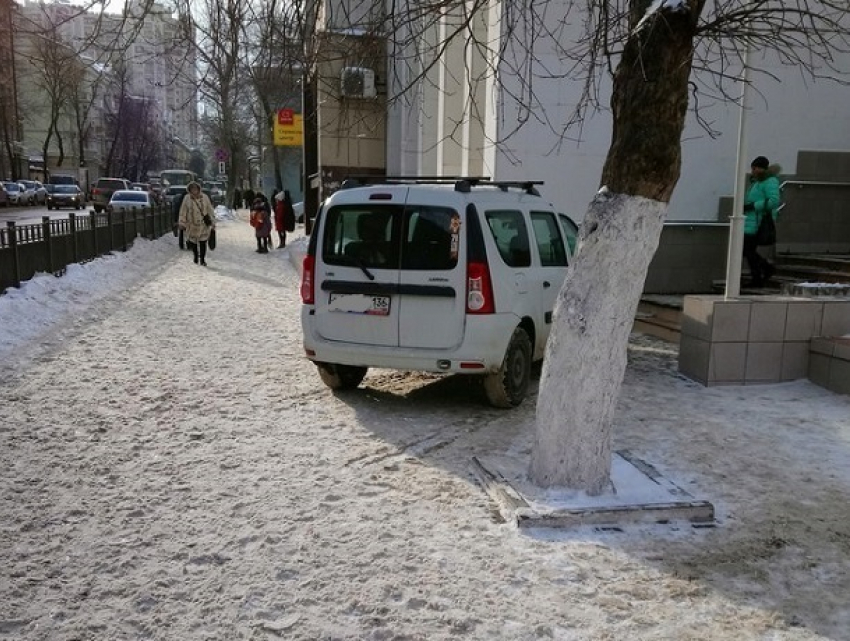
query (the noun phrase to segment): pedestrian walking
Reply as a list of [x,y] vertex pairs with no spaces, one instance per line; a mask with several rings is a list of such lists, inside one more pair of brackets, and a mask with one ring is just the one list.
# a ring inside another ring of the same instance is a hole
[[183,198],[188,195],[183,193],[170,196],[166,196],[166,201],[171,208],[172,214],[174,235],[178,237],[178,245],[180,250],[184,250],[186,248],[185,243],[185,229],[179,225],[181,207],[182,207]]
[[743,255],[748,264],[751,278],[748,286],[756,288],[763,287],[775,272],[775,267],[757,251],[759,245],[775,245],[775,237],[768,240],[759,237],[758,231],[764,217],[769,216],[775,221],[780,203],[780,186],[778,174],[781,169],[778,165],[771,166],[769,160],[764,156],[759,156],[751,162],[750,185],[745,197],[744,211],[745,215]]
[[242,193],[238,186],[234,189],[232,201],[232,208],[235,210],[242,208]]
[[244,190],[243,195],[244,207],[248,209],[252,208],[255,197],[253,190],[249,187]]
[[215,213],[209,197],[201,191],[201,185],[194,181],[187,184],[187,194],[183,199],[179,214],[179,226],[181,230],[185,230],[187,244],[193,251],[195,263],[206,267],[205,259],[207,248],[207,243],[215,227]]
[[275,202],[275,227],[278,233],[279,239],[279,244],[278,248],[283,248],[286,244],[286,233],[294,231],[295,225],[295,217],[293,204],[289,190],[284,190],[276,195]]

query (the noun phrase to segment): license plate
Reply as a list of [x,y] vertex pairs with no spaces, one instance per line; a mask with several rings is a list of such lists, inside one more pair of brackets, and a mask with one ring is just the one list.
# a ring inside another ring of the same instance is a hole
[[388,316],[390,312],[390,308],[391,296],[378,296],[362,294],[348,294],[330,293],[329,298],[329,311],[356,314],[360,314],[380,316]]

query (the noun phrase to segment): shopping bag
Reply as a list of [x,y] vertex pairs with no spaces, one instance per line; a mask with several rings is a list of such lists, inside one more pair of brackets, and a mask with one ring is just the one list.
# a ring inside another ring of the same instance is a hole
[[774,220],[771,212],[766,212],[762,214],[756,234],[756,243],[760,246],[768,246],[776,244],[776,229]]

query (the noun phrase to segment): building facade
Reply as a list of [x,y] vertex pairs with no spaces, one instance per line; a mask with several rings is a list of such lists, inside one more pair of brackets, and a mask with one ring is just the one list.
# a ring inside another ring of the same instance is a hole
[[121,105],[145,104],[145,111],[153,124],[147,135],[157,139],[162,150],[162,165],[184,166],[191,150],[197,146],[196,71],[192,43],[187,41],[178,22],[162,5],[147,6],[142,20],[142,2],[132,2],[125,15],[90,13],[64,2],[46,4],[28,1],[20,7],[16,30],[15,55],[18,78],[16,93],[24,115],[21,119],[22,143],[29,161],[30,176],[44,177],[44,171],[79,174],[81,183],[95,180],[111,165],[115,155],[116,127],[120,127]]
[[[493,2],[480,19],[461,26],[462,15],[446,15],[418,37],[414,48],[390,50],[390,95],[406,94],[407,99],[394,101],[388,113],[387,168],[389,173],[432,175],[484,175],[503,180],[544,180],[543,193],[579,220],[597,190],[611,138],[612,119],[607,107],[612,85],[604,80],[597,88],[601,110],[588,110],[583,119],[564,129],[586,87],[582,81],[567,77],[563,52],[580,39],[584,22],[579,15],[563,22],[558,42],[546,39],[546,32],[534,33],[535,58],[504,45],[503,3]],[[763,51],[751,52],[753,90],[748,94],[746,157],[765,156],[782,166],[784,174],[795,175],[798,152],[805,150],[850,150],[850,111],[846,107],[850,89],[835,80],[807,78],[801,70]],[[682,221],[715,221],[721,218],[721,199],[734,194],[740,107],[719,97],[699,103],[699,120],[690,112],[682,139],[682,175],[670,203],[668,219]],[[457,27],[467,35],[443,48],[437,44]],[[836,53],[836,69],[850,69],[850,54]],[[566,1],[559,0],[546,6],[554,17],[560,4],[562,15],[566,15]],[[741,69],[728,68],[724,73],[735,79]],[[731,96],[739,96],[741,89],[731,82]],[[495,83],[494,71],[502,82]]]

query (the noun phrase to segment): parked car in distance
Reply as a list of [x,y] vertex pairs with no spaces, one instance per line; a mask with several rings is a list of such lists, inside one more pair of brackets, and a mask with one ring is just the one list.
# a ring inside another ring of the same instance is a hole
[[8,202],[13,205],[24,205],[28,204],[26,200],[25,190],[22,185],[17,182],[9,181],[5,181],[3,184],[8,196]]
[[302,200],[293,204],[293,209],[297,224],[298,223],[304,223],[304,204]]
[[46,199],[47,193],[42,183],[38,181],[24,180],[19,181],[25,186],[29,200],[29,204],[42,205],[46,204]]
[[77,185],[60,184],[58,185],[51,185],[47,200],[47,206],[48,210],[55,209],[62,207],[72,207],[78,210],[84,207],[85,199],[83,192]]
[[571,237],[578,227],[559,208],[539,195],[535,181],[492,181],[480,178],[460,179],[449,185],[444,180],[375,178],[367,184],[348,180],[321,205],[310,239],[301,280],[303,343],[307,358],[313,361],[323,382],[332,389],[356,388],[371,367],[481,376],[489,403],[505,409],[519,405],[527,395],[532,363],[543,358],[557,296],[571,260]]
[[225,189],[224,184],[216,181],[204,181],[202,184],[202,190],[210,199],[213,206],[223,205],[225,200]]
[[35,184],[31,181],[19,180],[18,182],[23,190],[23,204],[32,205],[36,204],[36,191]]
[[69,175],[51,175],[51,176],[48,182],[50,184],[70,184],[79,186],[77,178],[73,176]]
[[118,212],[151,207],[152,201],[152,197],[149,192],[132,189],[126,190],[118,190],[113,193],[107,206],[107,210],[113,213]]
[[4,207],[8,207],[9,203],[9,196],[5,188],[3,183],[0,183],[0,206]]
[[104,210],[110,203],[112,197],[115,192],[120,190],[125,191],[132,191],[132,187],[129,181],[121,178],[99,178],[93,187],[91,196],[95,212],[99,213]]
[[163,198],[164,192],[162,181],[158,178],[150,178],[150,189],[154,196],[154,200],[157,202],[161,202]]

